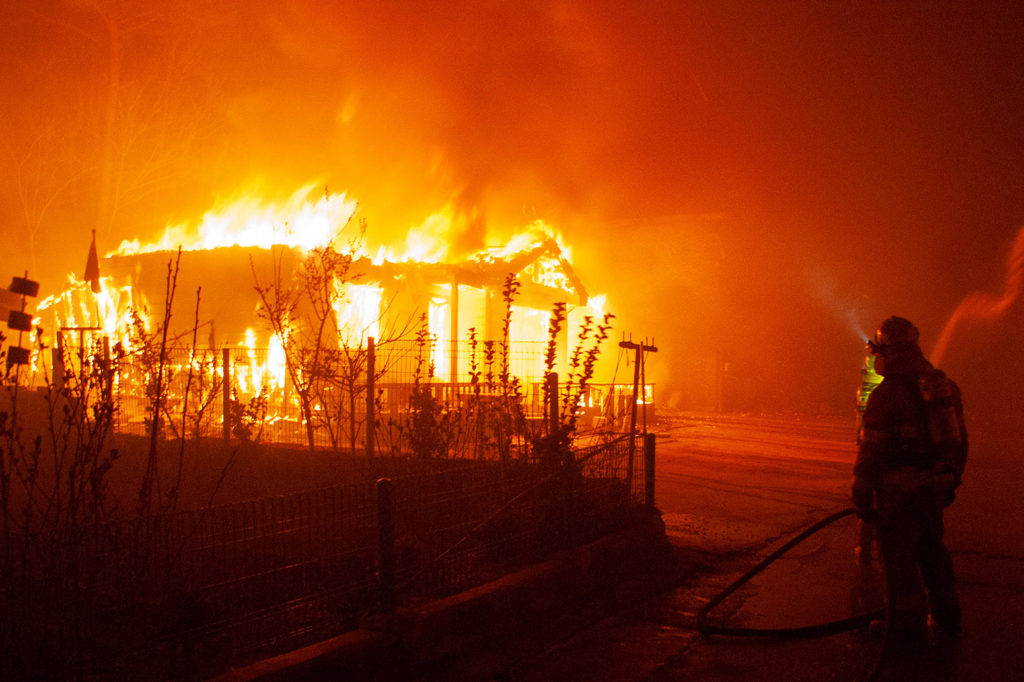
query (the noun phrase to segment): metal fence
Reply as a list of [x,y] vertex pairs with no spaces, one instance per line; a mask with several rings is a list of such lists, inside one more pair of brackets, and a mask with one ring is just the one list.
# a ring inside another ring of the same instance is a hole
[[355,629],[365,616],[398,605],[458,592],[542,559],[561,548],[586,541],[623,526],[631,506],[651,501],[653,448],[638,448],[634,438],[621,437],[573,451],[554,467],[550,462],[387,459],[378,462],[380,479],[244,503],[112,523],[83,526],[46,537],[22,537],[17,561],[6,562],[1,590],[5,663],[9,671],[31,670],[34,677],[99,676],[132,679],[203,676]]
[[[162,396],[160,424],[163,437],[192,439],[217,438],[307,446],[320,449],[355,450],[365,447],[367,415],[372,411],[374,419],[374,449],[381,454],[403,455],[413,450],[411,418],[427,409],[448,454],[459,456],[468,451],[478,458],[508,455],[509,449],[523,455],[526,439],[540,427],[545,417],[543,343],[527,342],[511,343],[507,355],[499,343],[456,341],[445,351],[428,343],[398,341],[376,346],[372,352],[373,376],[367,375],[368,347],[339,349],[329,364],[331,371],[314,380],[304,379],[305,395],[298,388],[282,354],[263,348],[229,347],[214,349],[169,348],[162,366],[153,356],[138,352],[113,361],[117,431],[128,434],[150,434],[156,394]],[[628,431],[633,386],[594,383],[575,396],[580,427],[623,433]],[[653,386],[645,386],[638,401],[648,410],[653,411]],[[68,339],[65,353],[72,360],[86,356]],[[564,380],[558,390],[560,396],[579,388]],[[495,414],[514,419],[515,424],[498,424]],[[372,401],[367,400],[368,377],[373,383]]]

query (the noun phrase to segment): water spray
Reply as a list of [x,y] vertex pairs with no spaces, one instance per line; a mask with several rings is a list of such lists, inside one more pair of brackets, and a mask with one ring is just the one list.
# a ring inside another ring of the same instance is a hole
[[867,337],[858,311],[842,298],[838,290],[838,286],[834,276],[818,267],[810,267],[806,274],[812,291],[820,303],[834,315],[837,319],[841,319],[847,329],[860,341]]

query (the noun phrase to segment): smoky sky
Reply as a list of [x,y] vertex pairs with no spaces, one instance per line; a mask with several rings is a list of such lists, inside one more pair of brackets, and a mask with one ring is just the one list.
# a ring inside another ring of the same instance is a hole
[[[202,2],[14,1],[0,8],[4,150],[0,202],[6,272],[34,271],[51,291],[66,271],[81,271],[93,228],[103,251],[130,237],[156,237],[165,224],[194,220],[220,200],[254,187],[273,199],[314,181],[359,199],[371,240],[386,242],[448,205],[458,215],[452,248],[469,253],[539,218],[561,230],[588,289],[608,294],[622,333],[654,337],[660,349],[650,368],[666,396],[685,406],[707,390],[709,363],[728,362],[737,406],[746,409],[845,409],[855,389],[863,340],[886,315],[901,314],[918,322],[927,348],[959,301],[970,292],[1001,289],[1010,242],[1024,221],[1022,104],[1024,99],[1024,10],[1019,3],[654,1],[650,2]],[[1017,304],[1001,320],[975,324],[955,336],[947,363],[967,376],[967,400],[1006,406],[1011,390],[996,367],[1019,364],[1021,309]]]

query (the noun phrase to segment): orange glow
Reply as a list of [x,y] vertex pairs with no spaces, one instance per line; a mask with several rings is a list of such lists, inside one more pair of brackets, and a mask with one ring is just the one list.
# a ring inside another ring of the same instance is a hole
[[324,195],[314,201],[308,198],[315,185],[311,184],[298,190],[282,205],[269,204],[257,196],[246,196],[208,211],[195,229],[189,224],[168,226],[159,240],[143,244],[137,240],[124,241],[115,252],[120,255],[176,250],[180,246],[185,251],[210,249],[232,246],[267,248],[278,245],[296,248],[304,251],[326,245],[342,230],[356,212],[357,204],[343,195],[335,196]]

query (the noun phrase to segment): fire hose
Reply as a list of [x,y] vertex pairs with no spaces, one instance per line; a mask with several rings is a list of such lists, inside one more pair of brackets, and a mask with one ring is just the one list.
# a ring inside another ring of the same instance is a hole
[[886,610],[881,609],[825,623],[807,626],[784,628],[748,628],[721,626],[708,623],[708,614],[738,589],[794,547],[814,534],[838,520],[855,513],[855,509],[851,507],[835,513],[815,523],[784,544],[708,602],[699,612],[697,618],[697,629],[703,635],[717,635],[745,637],[804,638],[826,636],[865,627],[872,621],[884,618]]

